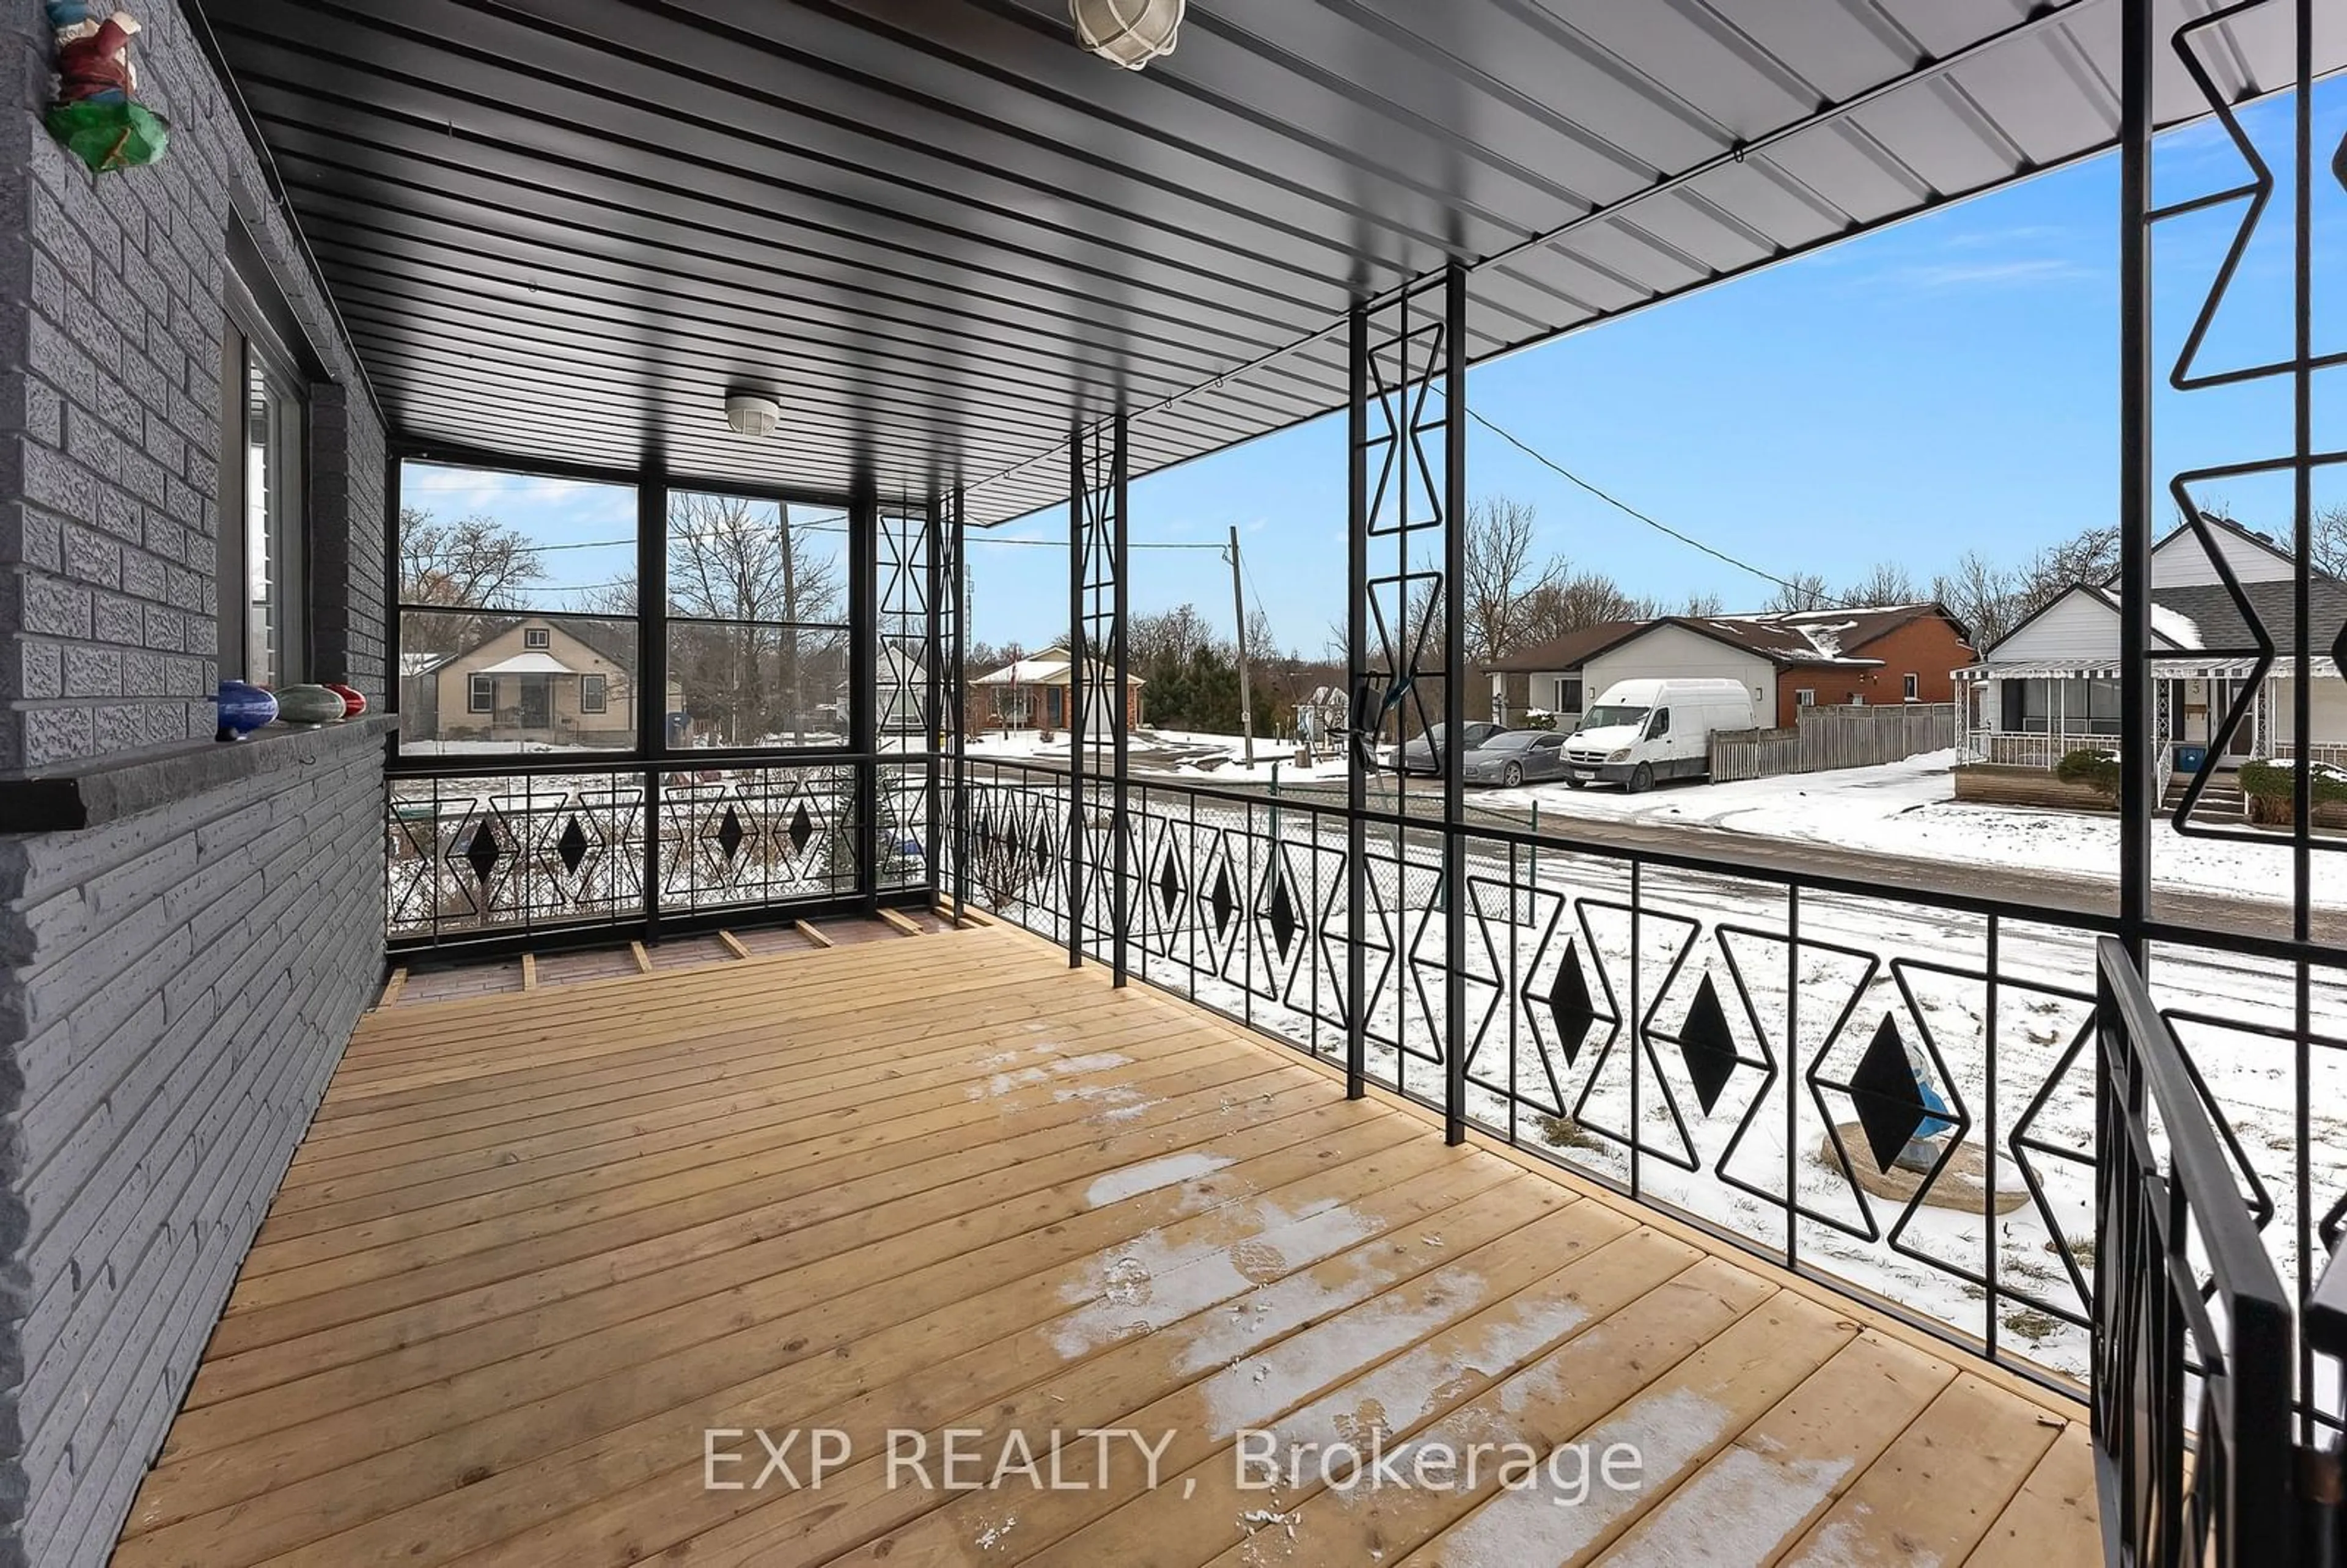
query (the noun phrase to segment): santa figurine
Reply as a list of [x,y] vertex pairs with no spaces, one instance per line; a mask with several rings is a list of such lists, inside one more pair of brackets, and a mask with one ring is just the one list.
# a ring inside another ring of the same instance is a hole
[[46,0],[46,13],[56,39],[57,87],[46,120],[49,131],[98,173],[158,161],[168,144],[169,123],[136,102],[137,76],[129,56],[129,43],[140,26],[126,12],[101,13],[93,0]]

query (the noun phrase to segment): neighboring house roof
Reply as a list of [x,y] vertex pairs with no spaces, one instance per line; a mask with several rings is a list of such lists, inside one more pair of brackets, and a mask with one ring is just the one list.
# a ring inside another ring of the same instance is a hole
[[[1070,685],[1070,658],[1064,650],[1052,650],[1033,657],[1020,660],[999,670],[974,679],[970,684],[981,686],[1047,685]],[[1129,686],[1142,686],[1147,683],[1143,677],[1128,673],[1126,680]],[[1104,671],[1095,678],[1105,679]]]
[[1969,630],[1936,601],[1904,605],[1722,616],[1672,616],[1652,620],[1603,623],[1497,661],[1490,668],[1505,672],[1570,670],[1659,628],[1675,627],[1731,646],[1784,668],[1880,668],[1882,660],[1864,657],[1857,651],[1923,617],[1935,616],[1946,620],[1961,639],[1969,640]]
[[1488,670],[1500,672],[1543,672],[1573,671],[1612,647],[1641,632],[1655,623],[1645,620],[1627,620],[1597,623],[1530,647],[1489,663]]
[[[2155,588],[2152,594],[2152,628],[2156,652],[2216,652],[2219,657],[2254,657],[2259,641],[2228,589],[2219,583]],[[2292,656],[2297,625],[2294,581],[2270,580],[2241,583],[2242,594],[2280,658]],[[2116,625],[2123,607],[2120,596],[2107,587],[2075,585],[2028,618],[1983,654],[1977,668],[1993,672],[2001,664],[2052,667],[2060,660],[1999,658],[1999,651],[2009,648],[2030,626],[2058,605],[2084,596],[2110,613],[2114,631],[2108,658],[2117,657]],[[2318,574],[2308,583],[2314,654],[2329,656],[2347,628],[2347,583]],[[2108,663],[2108,659],[2076,661],[2080,668]]]
[[554,674],[573,675],[579,672],[544,651],[525,651],[472,671],[476,674],[497,675]]
[[1946,620],[1960,639],[1969,640],[1969,630],[1936,601],[1908,604],[1704,618],[1672,618],[1681,625],[1741,646],[1783,667],[1881,667],[1882,660],[1862,657],[1858,651],[1917,620],[1933,616]]

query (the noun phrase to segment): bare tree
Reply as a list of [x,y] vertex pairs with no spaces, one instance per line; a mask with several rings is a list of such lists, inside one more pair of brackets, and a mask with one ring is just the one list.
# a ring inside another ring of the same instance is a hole
[[1799,612],[1829,608],[1833,601],[1824,578],[1820,573],[1800,573],[1782,581],[1764,609],[1776,612]]
[[845,651],[845,607],[837,549],[826,548],[819,530],[794,518],[789,505],[677,491],[671,497],[669,524],[669,596],[671,615],[687,619],[672,634],[671,662],[697,723],[712,723],[728,743],[747,744],[786,731],[794,740],[804,739],[817,687],[833,697]]
[[1481,497],[1471,506],[1466,521],[1464,595],[1468,659],[1480,663],[1514,651],[1524,640],[1532,622],[1531,607],[1536,596],[1558,589],[1567,579],[1568,569],[1562,557],[1551,556],[1543,562],[1534,562],[1535,511],[1532,505],[1502,495]]
[[1931,594],[1971,630],[1974,648],[1986,648],[2002,640],[2019,622],[2016,610],[2022,589],[2022,574],[1998,566],[1976,550],[1966,552],[1953,570],[1935,577]]
[[[515,612],[525,607],[528,589],[546,575],[527,536],[486,516],[474,515],[448,523],[438,522],[429,511],[403,507],[399,527],[399,600],[403,605],[446,607],[452,610]],[[493,632],[494,627],[480,615],[410,612],[403,619],[403,648],[407,652],[446,654]]]
[[2312,538],[2313,566],[2331,577],[2347,579],[2347,502],[2330,507],[2317,513],[2313,518]]
[[1894,561],[1878,562],[1867,574],[1843,590],[1840,596],[1843,603],[1854,607],[1875,607],[1915,603],[1920,596],[1905,567]]

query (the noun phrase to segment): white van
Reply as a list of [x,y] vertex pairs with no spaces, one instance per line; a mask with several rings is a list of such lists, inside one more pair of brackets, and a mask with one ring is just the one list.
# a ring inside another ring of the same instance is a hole
[[1642,793],[1658,780],[1707,776],[1709,739],[1714,731],[1748,730],[1756,726],[1753,697],[1742,682],[1726,679],[1644,679],[1616,682],[1583,713],[1578,728],[1565,741],[1566,783],[1577,790],[1594,781],[1620,784],[1627,793]]

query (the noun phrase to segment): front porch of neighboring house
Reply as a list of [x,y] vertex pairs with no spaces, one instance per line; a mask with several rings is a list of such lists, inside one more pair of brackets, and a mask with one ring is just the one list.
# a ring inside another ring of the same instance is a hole
[[[1055,733],[1068,729],[1071,710],[1069,655],[1064,648],[1056,647],[971,679],[969,710],[966,721],[971,733],[1027,732]],[[1114,720],[1105,693],[1113,682],[1103,660],[1089,663],[1085,682],[1086,730],[1095,735],[1108,734]],[[1129,673],[1125,681],[1124,723],[1129,729],[1143,726],[1145,679]]]
[[[2230,774],[2250,760],[2306,758],[2347,766],[2347,685],[2339,679],[2338,646],[2347,632],[2347,582],[2311,569],[2306,584],[2307,637],[2300,639],[2296,563],[2273,539],[2220,518],[2206,515],[2166,535],[2152,549],[2150,647],[2153,758],[2164,803],[2172,805],[2192,776]],[[2116,753],[2123,734],[2120,595],[2111,583],[2080,583],[2063,592],[1985,651],[1979,663],[1955,672],[1970,753],[1987,765],[2051,771],[2074,752]],[[2298,712],[2301,658],[2311,679],[2302,737]]]

